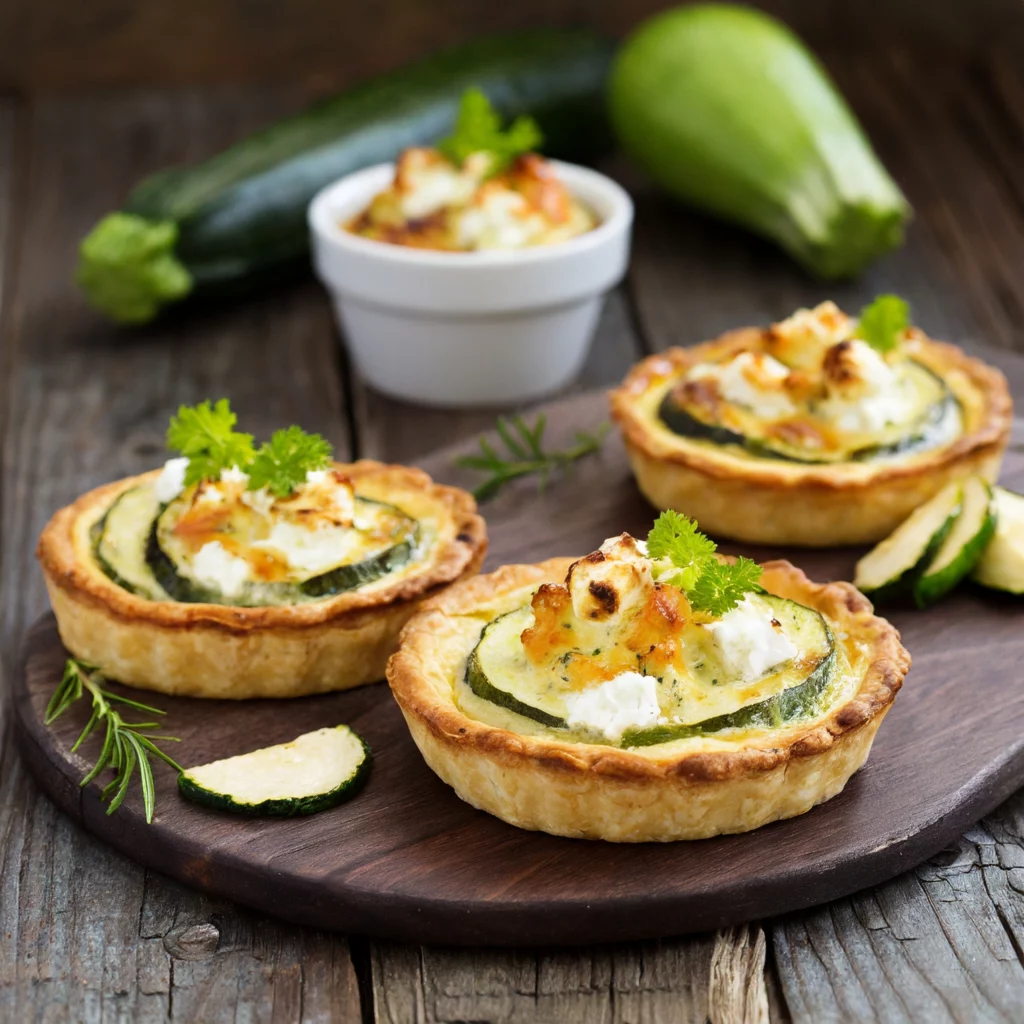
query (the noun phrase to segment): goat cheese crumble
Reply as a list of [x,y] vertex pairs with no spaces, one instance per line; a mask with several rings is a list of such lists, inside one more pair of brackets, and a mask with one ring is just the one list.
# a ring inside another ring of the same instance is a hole
[[751,682],[761,678],[771,669],[794,657],[798,652],[793,642],[774,626],[771,611],[748,594],[739,604],[716,621],[708,624],[705,628],[712,633],[719,656],[726,671],[739,682]]
[[188,457],[171,458],[165,462],[163,469],[154,484],[154,492],[158,500],[162,503],[170,502],[183,491],[185,476],[190,461]]
[[660,713],[655,679],[635,672],[625,672],[613,678],[566,697],[567,723],[571,728],[586,728],[602,733],[608,740],[617,741],[627,729],[648,727],[657,723]]
[[194,558],[192,568],[197,581],[216,587],[225,596],[230,597],[238,594],[250,577],[249,565],[246,561],[233,555],[224,548],[220,541],[211,541],[202,546]]

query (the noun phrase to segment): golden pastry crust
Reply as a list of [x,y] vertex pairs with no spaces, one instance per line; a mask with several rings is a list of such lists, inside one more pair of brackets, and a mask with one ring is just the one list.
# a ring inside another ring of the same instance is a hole
[[787,561],[767,562],[761,583],[771,592],[817,609],[836,625],[843,644],[854,645],[864,672],[856,690],[816,721],[753,734],[728,749],[701,750],[701,740],[631,750],[559,740],[550,734],[523,735],[470,718],[455,703],[453,681],[469,652],[457,619],[500,603],[501,598],[523,588],[562,579],[573,560],[555,559],[535,565],[513,565],[459,584],[428,603],[404,627],[398,652],[389,660],[387,677],[412,735],[429,766],[467,802],[516,826],[570,837],[632,842],[694,839],[749,830],[775,820],[798,815],[837,794],[868,756],[874,735],[902,683],[911,661],[893,625],[875,616],[867,599],[848,583],[815,584]]
[[695,365],[762,345],[767,333],[753,327],[727,333],[718,339],[689,348],[674,348],[644,360],[632,368],[621,386],[610,393],[611,412],[623,435],[630,463],[642,493],[657,509],[671,508],[691,516],[710,534],[749,542],[816,547],[872,543],[889,535],[912,511],[950,482],[976,473],[993,482],[997,477],[1012,424],[1012,403],[1004,376],[998,371],[952,345],[929,339],[914,329],[905,343],[908,353],[945,380],[963,407],[964,432],[949,445],[885,462],[808,465],[739,455],[675,435],[659,423],[649,398]]
[[102,571],[93,557],[90,529],[121,492],[155,478],[159,471],[121,480],[89,492],[53,516],[41,535],[37,551],[63,643],[73,655],[101,666],[111,677],[139,687],[179,695],[215,698],[289,697],[346,689],[382,678],[387,657],[394,651],[400,630],[424,598],[479,570],[487,548],[486,528],[471,495],[460,489],[438,485],[420,470],[365,460],[337,467],[352,479],[360,495],[398,502],[413,516],[436,522],[436,537],[425,559],[396,578],[319,601],[295,606],[249,607],[147,600],[119,587]]

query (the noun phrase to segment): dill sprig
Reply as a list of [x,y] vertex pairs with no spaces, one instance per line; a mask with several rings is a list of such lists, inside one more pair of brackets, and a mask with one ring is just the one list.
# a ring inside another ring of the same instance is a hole
[[103,687],[105,678],[96,666],[72,658],[67,661],[63,676],[46,709],[45,724],[50,725],[87,692],[92,700],[92,714],[71,749],[75,753],[84,741],[103,724],[105,728],[104,741],[97,761],[80,783],[83,788],[108,768],[115,772],[114,779],[102,790],[101,800],[110,800],[107,813],[112,814],[123,802],[134,772],[138,766],[147,823],[152,822],[155,802],[154,780],[149,758],[153,754],[181,773],[182,768],[152,741],[157,740],[178,741],[178,737],[155,735],[148,731],[160,727],[160,722],[126,722],[111,704],[116,703],[150,714],[164,716],[164,711],[119,695]]
[[574,437],[574,444],[562,450],[548,451],[544,448],[543,437],[546,426],[546,415],[540,414],[531,427],[521,416],[499,417],[496,426],[497,434],[507,453],[500,453],[486,436],[479,439],[480,454],[461,456],[455,460],[458,466],[491,474],[473,492],[478,501],[485,501],[494,497],[504,485],[517,478],[535,474],[539,476],[539,489],[544,490],[551,473],[587,455],[599,450],[610,426],[604,422],[592,433],[578,431]]

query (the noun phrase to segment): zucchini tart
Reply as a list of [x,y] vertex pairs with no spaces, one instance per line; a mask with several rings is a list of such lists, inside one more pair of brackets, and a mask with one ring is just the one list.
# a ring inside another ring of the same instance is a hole
[[288,697],[344,689],[380,679],[400,631],[421,600],[480,568],[486,548],[485,526],[469,493],[436,484],[421,471],[366,460],[347,465],[331,461],[330,447],[321,437],[288,427],[256,451],[251,436],[233,431],[235,416],[225,401],[180,409],[167,436],[183,454],[158,470],[99,487],[56,513],[43,532],[37,550],[63,643],[75,657],[99,665],[108,676],[139,687],[175,694],[214,698]]
[[750,830],[775,820],[795,816],[836,795],[867,758],[873,739],[911,663],[894,627],[874,615],[869,601],[848,583],[814,584],[789,563],[722,560],[686,518],[664,512],[646,545],[623,533],[581,560],[555,559],[534,565],[513,565],[456,585],[424,606],[408,623],[386,674],[412,735],[427,763],[463,800],[516,826],[571,837],[627,842],[695,839]]
[[891,533],[912,511],[952,481],[975,475],[995,481],[1011,428],[1011,401],[1003,374],[951,345],[934,341],[908,323],[906,303],[894,296],[882,296],[852,319],[829,301],[765,329],[741,329],[692,348],[675,348],[641,361],[611,395],[612,415],[622,431],[630,462],[641,491],[655,507],[682,509],[713,534],[749,542],[817,547],[875,542]]

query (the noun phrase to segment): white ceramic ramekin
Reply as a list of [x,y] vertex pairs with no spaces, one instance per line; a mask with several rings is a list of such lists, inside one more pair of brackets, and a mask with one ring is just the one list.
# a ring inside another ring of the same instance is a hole
[[601,221],[594,230],[565,242],[527,249],[457,253],[421,250],[364,239],[341,228],[393,180],[393,164],[377,165],[349,175],[321,191],[309,205],[314,268],[330,292],[355,365],[365,381],[382,392],[411,401],[447,407],[510,404],[544,396],[565,386],[575,377],[585,360],[606,292],[623,278],[627,265],[633,210],[628,193],[607,177],[577,165],[553,162],[558,174],[575,196],[594,210]]

